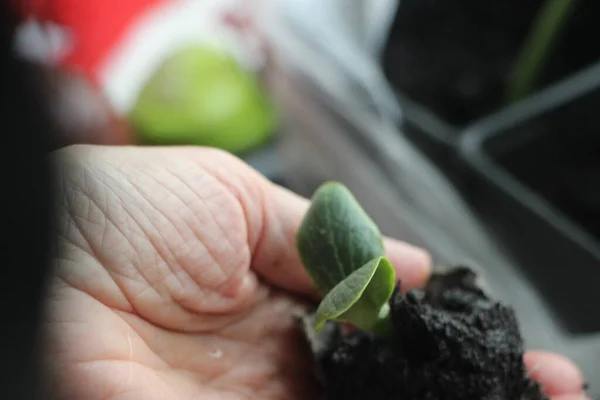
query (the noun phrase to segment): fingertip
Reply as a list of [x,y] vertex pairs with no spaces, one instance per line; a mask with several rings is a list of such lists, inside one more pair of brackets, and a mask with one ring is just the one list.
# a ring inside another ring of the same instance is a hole
[[[524,358],[524,362],[532,379],[540,383],[542,387],[544,394],[551,397],[558,396],[576,396],[572,399],[579,399],[583,392],[584,380],[581,370],[575,364],[565,357],[557,354],[541,351],[530,351],[525,354]],[[570,399],[567,398],[561,400]]]
[[431,255],[423,249],[403,242],[388,238],[384,238],[384,243],[387,256],[397,272],[397,277],[402,283],[403,290],[408,290],[424,286],[429,278],[431,273]]

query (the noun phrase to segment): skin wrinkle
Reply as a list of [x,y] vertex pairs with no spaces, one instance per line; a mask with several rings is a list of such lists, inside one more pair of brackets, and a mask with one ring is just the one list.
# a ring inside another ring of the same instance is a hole
[[[172,368],[176,368],[182,370],[192,373],[196,375],[203,371],[192,371],[187,368],[182,368],[178,366],[181,361],[179,354],[169,349],[168,345],[172,340],[165,340],[166,344],[154,343],[154,345],[150,344],[151,337],[148,337],[148,326],[146,326],[147,322],[141,320],[138,316],[131,314],[124,314],[124,320],[137,334],[143,342],[148,344],[148,348],[155,354],[160,354],[159,358],[167,365]],[[182,336],[184,341],[187,332],[183,332],[165,329],[164,332],[169,335],[174,335],[177,337]],[[213,334],[209,333],[197,333],[199,339],[207,339],[214,336]]]
[[[105,240],[107,239],[109,232],[109,224],[121,234],[121,237],[127,236],[126,242],[130,244],[130,252],[133,256],[129,263],[135,264],[136,253],[135,250],[135,245],[133,241],[138,236],[135,230],[131,229],[129,224],[125,224],[123,228],[119,229],[116,222],[109,217],[109,211],[111,208],[110,201],[111,203],[111,197],[109,197],[109,190],[106,186],[102,189],[99,189],[103,195],[104,199],[104,203],[102,204],[97,201],[92,202],[94,203],[104,218],[102,218],[105,222],[104,229],[99,246],[101,251],[104,252],[105,246]],[[112,206],[116,208],[119,206],[123,206],[123,202],[119,197],[115,195],[114,200],[117,204]],[[118,244],[113,245],[118,249]],[[91,198],[94,196],[88,196]]]
[[[140,231],[139,235],[142,239],[145,242],[149,241],[150,243],[156,251],[155,258],[156,265],[159,266],[159,273],[161,270],[160,266],[164,266],[172,273],[169,275],[174,277],[176,282],[179,282],[179,279],[175,273],[171,270],[170,265],[166,259],[165,255],[160,251],[161,249],[156,247],[145,231],[145,230],[137,219],[129,210],[126,206],[126,202],[122,200],[123,209],[127,214],[130,220],[134,222]],[[149,289],[152,288],[152,293],[161,297],[154,284],[151,283],[155,281],[146,275],[144,266],[146,263],[141,260],[137,262],[132,263],[133,268],[137,271],[138,275],[143,278]],[[173,291],[172,286],[169,292],[170,292],[171,298],[177,303],[178,298],[177,291]],[[140,293],[138,293],[131,299],[132,303],[134,299],[139,299],[141,295],[147,293],[149,290],[145,290]],[[160,279],[166,279],[166,275],[162,274]],[[182,285],[179,285],[179,292],[183,291]],[[145,215],[143,216],[151,223],[149,218]],[[119,196],[114,190],[115,196]],[[110,187],[106,182],[105,186]]]
[[[93,260],[101,265],[96,259],[90,249],[86,247],[73,241],[69,238],[63,234],[59,233],[58,232],[57,236],[59,240],[59,251],[60,253],[58,261],[62,259],[75,263],[78,261],[65,256],[68,254],[80,252],[84,254],[88,258]],[[70,246],[73,248],[69,250]]]
[[[240,313],[239,316],[237,313],[232,316],[227,313],[217,314],[216,313],[211,315],[205,314],[202,315],[203,323],[198,327],[192,324],[182,324],[176,328],[164,326],[153,323],[152,324],[161,329],[168,332],[173,332],[185,334],[205,334],[212,331],[221,329],[230,324],[245,317],[246,315]],[[189,314],[193,314],[191,310]]]
[[[84,358],[73,359],[72,357],[68,359],[69,369],[73,369],[73,366],[76,366],[84,364],[90,364],[101,361],[124,362],[130,361],[117,358],[111,357],[110,358],[104,357],[94,357],[90,359]],[[80,324],[85,325],[85,322],[61,321],[51,321],[47,322],[49,326],[60,325],[67,325],[72,326],[76,324]],[[68,350],[64,350],[60,351],[56,349],[53,349],[52,356],[58,359],[62,359],[63,364],[65,361],[61,355],[70,355],[73,353]],[[55,362],[52,367],[60,367]],[[62,330],[68,331],[68,328]],[[135,361],[131,361],[134,362],[141,364]]]
[[[178,292],[182,293],[185,285],[182,282],[181,274],[190,281],[194,281],[185,267],[177,271],[173,268],[175,264],[181,264],[173,251],[168,247],[161,246],[160,243],[166,240],[164,233],[165,229],[157,224],[150,214],[151,211],[158,211],[172,229],[173,228],[181,244],[186,242],[181,232],[166,215],[155,208],[148,199],[145,194],[141,193],[137,187],[139,193],[146,201],[152,210],[141,212],[145,220],[145,222],[149,224],[159,237],[155,239],[154,235],[149,234],[148,229],[143,227],[141,223],[132,215],[132,219],[136,220],[141,229],[145,232],[147,238],[155,249],[162,260],[161,264],[165,266],[169,271],[171,276],[176,277],[176,281],[179,283]],[[209,252],[208,255],[212,264],[215,264],[215,260]],[[183,297],[178,297],[176,301],[183,301]],[[175,295],[172,290],[168,291],[173,295]],[[138,268],[141,274],[143,272]],[[204,292],[199,294],[203,296]],[[132,183],[133,187],[136,185]]]
[[240,322],[247,318],[254,313],[254,309],[260,307],[261,304],[268,302],[271,296],[269,287],[263,286],[260,291],[257,295],[252,306],[246,310],[240,312],[236,318],[231,320],[229,324],[225,325],[220,328],[220,334],[222,338],[230,340],[235,340],[239,342],[254,343],[243,340],[248,337],[244,335],[240,336],[236,331]]
[[[65,280],[69,280],[68,275],[68,271],[73,271],[80,270],[80,263],[76,259],[78,253],[84,255],[85,259],[95,265],[94,271],[103,271],[107,276],[109,276],[106,270],[101,268],[101,264],[97,259],[74,219],[74,213],[69,212],[72,208],[65,206],[68,201],[66,191],[63,197],[64,202],[57,202],[58,207],[64,209],[66,217],[60,218],[61,224],[59,224],[57,232],[59,239],[53,247],[55,252],[56,265],[55,269],[58,275]],[[80,244],[70,238],[71,234],[71,229],[75,229],[75,235],[79,237],[85,245]],[[129,305],[122,291],[120,291],[122,298],[117,300],[113,307],[120,303],[119,307],[123,307],[122,301]],[[64,263],[71,264],[71,267],[64,266]],[[75,282],[71,281],[70,284],[75,286]],[[86,222],[94,224],[94,220]],[[63,178],[61,182],[67,182]],[[73,256],[70,259],[68,255]]]
[[[197,200],[201,202],[205,207],[209,208],[210,204],[204,197],[204,195],[195,190],[194,187],[183,179],[179,175],[168,169],[164,171],[168,173],[185,187],[189,190],[189,192],[195,195]],[[216,216],[214,210],[210,209],[210,210],[223,238],[224,238],[226,242],[229,247],[229,251],[234,253],[240,250],[235,248],[234,248],[229,237],[229,231],[225,229]],[[239,215],[243,215],[243,210],[241,210]],[[183,204],[189,207],[186,203],[182,201]],[[234,200],[238,200],[236,198],[232,196]]]
[[[165,171],[181,183],[194,195],[196,200],[202,203],[203,207],[209,211],[211,220],[216,223],[215,224],[224,238],[229,248],[227,252],[231,254],[239,254],[241,249],[234,249],[229,238],[230,235],[224,229],[215,213],[210,205],[214,203],[214,201],[210,201],[205,198],[206,194],[196,192],[184,179],[170,171],[167,168]],[[213,289],[218,293],[222,293],[221,288],[234,280],[232,276],[224,271],[226,269],[244,272],[242,268],[235,268],[234,264],[229,268],[220,268],[222,274],[222,278],[219,283],[213,285],[208,282]],[[197,224],[192,224],[188,221],[184,219],[186,225],[195,236],[199,238],[202,236],[198,230],[193,228],[193,226],[203,226],[202,221],[201,222],[193,212],[191,217],[196,220]],[[246,261],[246,256],[239,261],[235,262],[235,264],[247,265],[250,263]],[[215,265],[221,265],[216,261],[217,257],[211,253],[209,249],[205,247],[208,252],[210,253]],[[178,196],[181,203],[191,209],[191,207]],[[220,190],[223,194],[227,191]],[[232,197],[233,202],[237,200]],[[246,254],[249,252],[245,251],[242,253]],[[242,242],[246,242],[245,237]],[[247,258],[249,259],[249,254]]]
[[[70,212],[69,215],[74,223],[73,225],[82,238],[90,248],[91,253],[96,259],[101,260],[94,248],[91,244],[89,239],[83,235],[79,226],[76,221],[77,216],[72,214],[72,211],[78,208],[72,205],[72,200],[67,200],[70,202],[67,206]],[[120,279],[116,279],[115,282],[120,288],[121,292],[124,294],[132,308],[137,312],[141,312],[136,308],[136,303],[132,297],[131,299],[129,292],[119,283]],[[83,195],[87,199],[93,201],[89,195],[75,182],[71,181],[73,189]],[[112,273],[137,283],[135,279],[112,269],[108,272],[112,275]],[[155,285],[150,284],[143,273],[138,274],[138,276],[146,280],[146,284],[147,288],[152,288],[153,292],[157,294],[155,289]],[[118,199],[118,194],[107,185],[105,183],[104,188],[112,192]],[[109,214],[100,209],[106,219],[110,221],[113,226],[115,225],[107,214]],[[130,262],[132,266],[140,265],[140,263]],[[115,227],[118,232],[123,236],[124,236],[123,232],[119,229]],[[125,237],[126,241],[133,247],[134,245]],[[123,207],[123,210],[127,211],[127,207]],[[134,217],[130,215],[131,219],[135,221]],[[125,205],[123,201],[121,205]],[[139,268],[136,268],[139,273]],[[94,203],[98,208],[100,207]]]
[[[76,209],[74,206],[74,200],[72,195],[70,196],[67,194],[65,195],[66,205],[66,233],[68,237],[72,227],[75,231],[76,235],[85,242],[85,239],[80,231],[78,226],[75,220],[76,214],[75,216]],[[77,193],[77,188],[75,184],[73,184],[73,191],[66,190],[66,193]],[[90,244],[84,243],[89,247]],[[92,249],[88,250],[93,253]]]
[[[80,192],[91,204],[95,205],[105,218],[108,224],[112,225],[115,229],[130,247],[133,251],[133,254],[136,254],[135,250],[135,246],[131,241],[129,237],[126,237],[122,230],[116,226],[107,212],[101,209],[99,205],[95,202],[89,194],[85,192]],[[94,258],[98,260],[102,266],[106,264],[98,254],[98,252],[89,238],[84,235],[77,221],[76,215],[70,214],[71,217],[77,230],[81,235],[86,244],[88,245]],[[113,279],[115,283],[119,286],[121,292],[127,299],[132,308],[137,311],[135,301],[132,301],[128,290],[120,284],[121,280],[119,279]],[[138,281],[133,277],[129,276],[122,271],[118,271],[111,268],[108,272],[111,275],[121,276],[127,280],[138,283]],[[150,284],[143,274],[138,274],[138,276],[145,280],[146,286],[153,289],[156,293],[155,286]],[[139,265],[133,260],[129,260],[128,264],[133,265]],[[106,228],[102,234],[106,235]]]
[[[234,265],[228,268],[222,268],[222,262],[218,262],[216,257],[204,244],[204,248],[212,259],[212,261],[210,265],[218,267],[220,272],[218,282],[216,285],[210,282],[207,282],[206,278],[200,282],[198,278],[195,279],[191,278],[191,280],[207,286],[212,289],[215,285],[217,287],[211,291],[219,298],[223,298],[224,293],[218,290],[219,288],[227,284],[231,284],[234,279],[235,281],[235,275],[231,275],[231,273],[225,272],[225,270],[238,272],[238,275],[244,273],[244,269],[239,265],[237,269]],[[178,259],[178,264],[184,269],[190,268],[189,262],[183,262]],[[200,237],[199,243],[203,243]],[[238,251],[233,254],[239,254],[239,249]],[[212,218],[214,222],[214,216],[209,217]],[[196,308],[194,312],[199,312]],[[193,307],[192,305],[188,305],[188,307]],[[193,230],[190,231],[195,234]],[[188,301],[184,299],[181,301]],[[193,269],[195,265],[191,267]],[[203,309],[202,312],[206,312]]]
[[[188,302],[181,297],[177,295],[177,293],[171,290],[170,293],[172,298],[177,306],[185,312],[190,312],[194,314],[198,314],[198,308],[191,308],[184,303]],[[171,268],[169,263],[164,255],[162,255],[160,260],[162,265],[164,265],[171,270],[172,276],[176,277],[177,275]],[[163,231],[160,229],[156,229],[159,227],[156,227],[148,216],[144,214],[145,219],[152,225],[153,225],[158,232]],[[151,242],[157,251],[162,250],[160,246],[156,246],[154,241],[152,239]],[[131,214],[128,215],[135,221],[138,220]],[[141,273],[142,272],[139,267],[135,268]],[[146,239],[150,238],[150,234],[145,236]],[[140,192],[139,191],[136,187],[136,192]],[[167,239],[163,237],[163,241]],[[145,198],[146,202],[149,200]],[[139,193],[143,196],[143,193]],[[130,184],[132,182],[127,182]],[[141,230],[142,229],[140,225]]]
[[[59,184],[62,188],[61,191],[61,195],[54,204],[57,209],[57,213],[60,217],[57,218],[57,224],[55,225],[55,229],[58,233],[62,233],[65,237],[69,235],[70,230],[72,221],[72,218],[67,218],[70,216],[71,212],[69,205],[69,193],[71,192],[66,190],[66,179],[63,174],[58,174],[59,180],[58,178]],[[53,246],[53,249],[56,250],[56,247]]]
[[71,201],[73,200],[68,200],[68,204],[69,212],[68,216],[70,221],[73,221],[68,227],[73,227],[75,231],[86,246],[80,245],[82,249],[88,248],[86,252],[92,256],[95,259],[102,263],[98,255],[86,236],[82,231],[77,221],[78,216],[74,213],[76,208],[72,206]]
[[[150,234],[146,236],[161,255],[162,261],[171,272],[172,276],[178,277],[178,274],[172,269],[171,264],[164,253],[162,248]],[[155,230],[158,231],[162,241],[167,240],[162,234],[162,230],[158,228],[146,214],[143,214],[147,222],[154,227]],[[126,182],[147,201],[149,206],[154,207],[152,204],[142,191],[131,182]],[[177,292],[172,292],[173,300],[182,305],[188,301],[175,293]],[[185,305],[185,310],[192,311],[196,314],[199,310],[197,308],[193,308],[188,305]],[[188,277],[190,281],[196,281],[190,277],[186,269],[183,267],[182,272]],[[201,289],[197,286],[198,291],[200,291],[200,297],[207,297],[198,289]],[[167,252],[172,255],[173,259],[176,258],[168,248]],[[179,289],[183,292],[183,286]],[[131,216],[134,220],[135,217]],[[183,239],[182,242],[186,242]],[[171,221],[171,225],[173,225]]]
[[[204,367],[208,370],[194,368],[193,372],[188,368],[182,370],[192,374],[197,380],[202,374],[202,384],[211,384],[211,387],[218,388],[220,379],[225,380],[225,384],[229,378],[228,374],[229,368],[225,364],[222,368],[216,369],[215,366],[205,365]],[[254,347],[248,347],[245,351],[241,353],[233,351],[233,353],[238,354],[237,358],[230,360],[227,364],[228,366],[239,365],[247,358],[248,354],[252,354],[258,350]],[[232,348],[239,347],[240,341],[233,339],[229,341],[225,340],[225,344],[221,335],[218,336],[211,334],[201,336],[207,340],[213,338],[221,343],[221,348],[234,347]],[[176,359],[170,361],[166,358],[162,358],[167,364],[172,365],[178,362]],[[176,334],[181,334],[178,332],[173,332]],[[158,349],[150,348],[154,351]]]
[[[243,322],[245,318],[252,314],[256,313],[257,309],[261,310],[260,306],[266,304],[273,300],[273,296],[269,287],[264,288],[265,293],[260,300],[255,304],[253,308],[249,310],[242,316],[227,326],[225,326],[220,330],[222,338],[237,342],[240,342],[250,344],[256,344],[256,342],[263,339],[263,335],[256,334],[251,336],[246,328],[243,333],[246,333],[240,335],[240,332],[236,332],[237,325]],[[259,331],[263,329],[263,327],[258,327]],[[232,331],[234,332],[227,332]]]
[[[268,197],[264,194],[264,186],[269,183],[259,174],[252,170],[248,171],[244,177],[237,173],[231,173],[231,171],[238,171],[241,169],[233,167],[242,165],[243,163],[240,159],[230,154],[218,149],[207,149],[207,153],[213,155],[215,162],[210,164],[210,170],[205,166],[199,165],[199,168],[206,174],[213,177],[232,193],[240,205],[243,211],[243,221],[246,227],[246,235],[251,252],[251,254],[256,254],[257,244],[264,235],[265,229],[264,220],[268,215],[264,207],[268,203],[265,201]],[[219,165],[231,165],[232,163],[236,164],[231,168],[224,169]],[[247,193],[251,188],[256,192],[252,196]],[[260,221],[259,225],[251,224],[251,221]],[[253,182],[252,188],[247,185],[246,182]],[[250,206],[250,204],[258,204],[258,208]]]
[[[86,195],[89,202],[88,211],[88,217],[91,212],[93,207],[102,214],[104,218],[100,218],[105,221],[102,232],[99,236],[100,240],[99,251],[95,249],[94,253],[103,253],[104,245],[107,236],[109,232],[109,228],[117,232],[127,245],[131,251],[130,252],[135,258],[135,245],[131,239],[131,235],[127,235],[121,227],[116,223],[108,210],[108,203],[105,210],[100,205],[93,197],[94,196]],[[93,242],[90,238],[86,238],[86,240],[90,245],[90,247],[94,248]],[[136,260],[128,260],[132,264],[136,264]],[[90,218],[86,218],[86,222],[90,221]],[[102,191],[106,194],[106,190]],[[98,259],[102,262],[104,260]]]
[[[68,259],[63,257],[64,258],[57,259],[57,265],[55,268],[57,277],[64,281],[66,284],[83,292],[85,289],[75,282],[73,278],[70,278],[73,269],[77,269],[81,265],[80,261]],[[100,297],[102,294],[99,293],[97,300],[101,301],[104,304],[112,308],[117,308],[126,311],[133,311],[131,303],[111,276],[106,272],[106,277],[113,283],[115,288],[119,291],[120,297],[109,301],[109,299]],[[101,267],[101,264],[91,257],[86,257],[87,260],[92,262],[92,265],[96,264],[95,267]],[[86,276],[80,277],[79,281],[85,280]],[[98,268],[102,271],[107,271],[102,268]],[[67,266],[71,263],[71,267]],[[125,277],[127,279],[131,279],[126,277]]]
[[[74,365],[83,364],[88,364],[99,361],[112,362],[131,362],[152,370],[158,372],[172,368],[168,361],[152,353],[156,356],[152,358],[155,361],[160,361],[162,365],[150,367],[134,359],[124,358],[95,358],[91,360],[82,359],[74,360],[70,360],[70,362],[74,362]],[[141,341],[146,350],[152,350],[152,349],[148,342],[131,327],[130,325],[123,321],[126,325],[126,329],[133,331],[135,335],[135,339]],[[85,325],[88,321],[62,321],[54,319],[49,319],[48,324],[63,324],[67,325],[76,323]],[[80,290],[69,285],[69,288],[92,300],[96,300],[95,298]],[[116,315],[117,311],[107,310]],[[129,313],[125,311],[118,311],[122,313]],[[56,355],[56,350],[53,354]]]
[[[108,212],[105,211],[90,194],[88,190],[80,186],[74,181],[72,181],[73,193],[79,193],[84,201],[77,202],[78,205],[87,204],[87,217],[80,216],[75,213],[78,207],[73,205],[72,200],[69,202],[68,207],[70,211],[69,215],[74,224],[81,236],[89,247],[95,257],[102,263],[102,260],[98,256],[98,252],[93,245],[93,241],[83,233],[78,220],[81,219],[86,223],[97,223],[89,217],[91,212],[91,206],[95,206],[104,218],[100,218],[105,222],[102,226],[103,231],[100,236],[102,241],[107,232],[108,225],[110,224],[130,246],[131,250],[136,249],[129,236],[125,234],[111,218]],[[102,192],[107,196],[106,190]],[[101,246],[99,250],[103,250]],[[86,174],[84,171],[84,178]]]
[[[121,195],[117,192],[107,180],[101,180],[106,189],[111,191],[116,198],[120,199],[122,208],[130,221],[134,222],[142,233],[140,236],[146,241],[150,241],[153,247],[159,254],[164,264],[170,269],[170,264],[167,256],[172,254],[170,250],[166,251],[170,254],[165,255],[162,246],[157,246],[152,239],[152,235],[149,235],[147,231],[136,217],[130,210],[126,201],[121,199]],[[136,193],[140,194],[145,201],[145,205],[153,207],[152,202],[130,181],[113,180],[117,187],[124,183],[126,183],[136,190]],[[160,240],[165,240],[165,238],[162,234],[162,230],[153,222],[153,218],[149,217],[146,213],[142,212],[146,222],[150,224],[161,236]],[[151,281],[145,276],[143,268],[138,267],[143,264],[140,259],[136,262],[132,263],[140,275],[146,278],[146,282],[151,286],[156,286],[151,284]],[[163,216],[172,226],[172,224],[160,210],[158,210],[161,216]],[[133,202],[138,200],[135,196],[130,196]],[[177,229],[174,230],[180,235],[180,239],[183,239]],[[107,173],[106,178],[107,179],[112,178]],[[135,207],[138,209],[143,209],[143,207]],[[136,245],[132,247],[136,250]],[[176,275],[171,271],[172,275]]]
[[[106,200],[103,208],[97,201],[95,203],[97,207],[101,212],[103,216],[107,216],[104,210],[105,209],[107,210],[111,208],[109,204],[108,197],[108,192],[111,191],[109,185],[105,184],[105,190],[101,192],[104,193]],[[134,230],[129,229],[126,234],[130,236],[134,235],[145,238],[146,237]],[[90,199],[92,196],[88,193],[81,191],[80,192],[85,199]],[[89,223],[98,224],[89,218],[84,220]],[[121,200],[116,206],[124,206],[125,202]],[[96,178],[103,183],[105,183],[99,174]],[[129,239],[128,241],[131,245],[131,249],[134,250],[133,242]],[[118,194],[113,191],[112,192],[117,200],[119,200]],[[68,207],[62,204],[60,204],[66,211]],[[74,187],[80,187],[74,181],[73,183]],[[106,221],[101,227],[106,228]],[[122,230],[120,232],[122,236],[125,236]]]
[[[239,280],[247,273],[250,262],[250,251],[246,245],[243,250],[235,248],[231,243],[230,232],[226,230],[219,220],[218,211],[214,209],[213,205],[216,201],[210,201],[201,194],[196,191],[179,176],[173,174],[174,177],[190,190],[202,204],[210,213],[213,221],[215,222],[220,232],[220,236],[224,238],[230,254],[242,254],[242,258],[232,264],[238,264],[244,268],[231,268],[237,272],[237,274],[231,275],[220,283],[215,286],[214,290],[225,295],[227,291],[227,286],[234,286],[239,284]],[[187,224],[195,232],[197,237],[201,236],[198,230],[194,230],[192,226],[202,226],[199,224]],[[240,205],[239,214],[242,218],[243,212]],[[247,243],[247,238],[245,234],[242,242]],[[239,203],[232,195],[232,201]],[[228,192],[222,190],[222,194]]]

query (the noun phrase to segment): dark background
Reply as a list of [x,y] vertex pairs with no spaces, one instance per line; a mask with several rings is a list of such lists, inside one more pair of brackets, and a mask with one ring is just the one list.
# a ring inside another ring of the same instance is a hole
[[0,159],[0,209],[4,214],[0,221],[0,320],[0,399],[28,399],[39,398],[38,369],[35,362],[37,335],[42,299],[43,283],[47,272],[50,224],[50,189],[51,173],[46,157],[49,139],[56,136],[36,81],[36,76],[31,67],[16,59],[11,46],[11,37],[15,21],[9,12],[7,1],[1,1],[0,6],[1,24],[0,50],[1,56],[0,113],[2,124],[1,146],[6,152]]

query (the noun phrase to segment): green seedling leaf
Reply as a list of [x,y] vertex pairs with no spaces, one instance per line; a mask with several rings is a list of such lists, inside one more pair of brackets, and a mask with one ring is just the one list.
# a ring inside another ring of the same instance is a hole
[[395,272],[390,262],[385,257],[378,257],[368,262],[363,266],[355,271],[331,289],[321,302],[316,313],[315,329],[318,333],[323,327],[326,321],[333,320],[348,322],[352,323],[366,331],[374,332],[378,331],[379,327],[387,321],[389,310],[388,301],[392,294],[395,286]]
[[385,252],[381,234],[377,226],[366,213],[352,194],[344,185],[336,182],[329,182],[321,186],[314,194],[311,205],[298,231],[296,239],[300,257],[306,269],[322,295],[326,295],[333,288],[371,260],[384,256]]

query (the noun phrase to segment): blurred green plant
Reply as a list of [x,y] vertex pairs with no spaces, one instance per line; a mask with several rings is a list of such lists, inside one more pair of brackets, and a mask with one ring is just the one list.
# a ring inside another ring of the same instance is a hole
[[506,91],[506,102],[511,103],[519,101],[528,95],[536,88],[543,73],[544,67],[550,56],[574,7],[575,0],[546,0],[533,23],[528,36],[522,46]]

